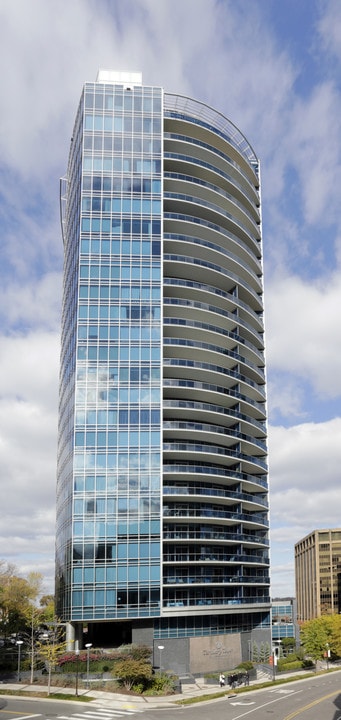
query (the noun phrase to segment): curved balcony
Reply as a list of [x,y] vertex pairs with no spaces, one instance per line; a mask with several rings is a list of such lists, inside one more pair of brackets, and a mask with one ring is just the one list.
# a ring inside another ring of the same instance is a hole
[[255,237],[250,231],[250,227],[232,213],[227,210],[227,203],[224,209],[215,203],[190,195],[186,195],[182,193],[174,193],[167,191],[164,196],[164,212],[177,210],[178,214],[191,215],[193,211],[193,203],[196,209],[197,209],[200,202],[200,218],[213,225],[212,230],[216,224],[223,239],[225,235],[230,240],[236,240],[236,251],[247,256],[251,264],[256,266],[256,261],[260,258],[259,243],[259,238]]
[[225,143],[227,143],[238,157],[250,165],[249,174],[256,171],[258,167],[258,160],[252,147],[245,137],[234,123],[216,110],[204,103],[189,97],[176,95],[171,93],[166,93],[164,97],[164,107],[165,117],[194,124],[200,129],[212,132]]
[[[214,312],[229,317],[234,314],[234,322],[239,326],[239,331],[248,330],[252,333],[251,344],[264,349],[263,337],[264,331],[262,315],[256,312],[233,293],[224,290],[220,288],[208,285],[207,282],[200,283],[190,280],[173,277],[164,278],[165,305],[173,301],[187,303],[195,307],[201,307],[209,312]],[[214,301],[214,305],[210,304]]]
[[225,546],[230,546],[235,543],[240,547],[241,543],[245,549],[250,548],[255,549],[262,548],[260,556],[258,551],[254,553],[254,561],[260,564],[265,564],[269,565],[269,558],[267,552],[270,543],[268,538],[264,534],[248,534],[240,532],[234,532],[230,527],[206,524],[203,526],[202,524],[170,523],[166,522],[164,527],[165,553],[173,552],[174,556],[178,556],[180,551],[170,550],[174,544],[181,548],[181,554],[189,553],[189,543],[196,541],[200,541],[200,549],[203,542],[207,548],[207,552],[211,552],[210,547],[213,547],[213,553],[215,556],[214,545],[219,540],[219,552],[223,551]]
[[269,527],[269,523],[266,517],[266,512],[262,514],[233,511],[222,509],[221,505],[205,503],[207,504],[202,504],[194,503],[170,504],[163,506],[163,515],[165,519],[176,519],[180,518],[193,519],[208,519],[212,522],[226,521],[226,524],[242,523],[243,521],[244,527],[253,527],[265,528]]
[[165,398],[174,398],[175,394],[181,403],[184,399],[195,400],[200,400],[204,397],[204,401],[218,401],[225,407],[235,407],[237,402],[240,407],[245,407],[252,418],[254,417],[264,420],[265,416],[265,405],[256,401],[231,387],[192,380],[184,378],[180,379],[174,377],[170,378],[164,377],[163,381],[164,395]]
[[239,182],[238,174],[232,170],[229,172],[225,169],[224,170],[207,161],[185,153],[178,153],[170,151],[165,151],[164,156],[164,163],[165,177],[189,173],[193,177],[201,178],[208,181],[210,184],[217,185],[222,188],[231,193],[242,202],[255,217],[259,219],[259,207],[260,203],[259,196],[252,184],[243,182]]
[[189,485],[177,483],[176,485],[163,485],[163,491],[164,495],[170,495],[179,502],[183,501],[187,496],[200,497],[204,496],[207,498],[212,497],[217,499],[226,500],[230,503],[237,500],[246,504],[259,510],[268,509],[268,503],[267,499],[259,495],[229,489],[218,486],[207,486],[203,484],[195,483]]
[[[251,549],[246,550],[239,545],[239,547],[232,544],[203,544],[197,545],[192,543],[187,546],[175,545],[167,543],[165,547],[164,561],[165,565],[165,577],[174,575],[173,564],[177,566],[177,574],[188,574],[188,572],[199,572],[203,575],[214,573],[218,578],[227,571],[237,577],[242,575],[255,576],[262,578],[267,575],[270,563],[267,550]],[[221,568],[221,563],[233,563],[233,567],[226,566]],[[237,561],[244,569],[234,567]]]
[[204,402],[197,402],[189,400],[165,400],[163,405],[164,411],[164,417],[171,417],[174,413],[177,418],[185,417],[191,419],[202,416],[206,419],[211,419],[227,428],[236,421],[239,421],[240,427],[248,427],[249,432],[260,433],[262,437],[266,437],[266,428],[265,424],[256,420],[250,416],[242,413],[237,410],[225,407],[221,404],[217,404]]
[[[254,287],[242,277],[222,266],[202,259],[185,255],[167,254],[164,255],[164,270],[166,277],[176,276],[183,279],[200,281],[214,285],[219,288],[226,290],[233,290],[237,283],[239,291],[239,297],[256,311],[261,311],[262,309],[260,294],[260,282],[256,288],[255,277],[247,276],[248,280],[254,281]],[[188,218],[176,216],[179,221],[178,226],[180,230],[184,231],[186,220],[191,221],[193,218]]]
[[205,105],[167,95],[164,144],[163,367],[163,608],[166,613],[183,607],[196,612],[213,609],[267,603],[269,579],[266,422],[260,209],[257,160],[247,142],[232,125]]
[[[165,333],[164,342],[164,348],[167,348],[167,354],[169,357],[179,353],[172,353],[174,346],[183,348],[181,352],[182,357],[188,356],[197,358],[200,354],[205,360],[211,356],[213,361],[217,355],[217,360],[229,362],[230,366],[237,364],[243,368],[243,377],[252,378],[260,383],[265,383],[265,378],[263,369],[256,365],[240,354],[209,342],[201,342],[179,337],[167,337]],[[166,324],[165,329],[172,324],[174,328],[177,326],[176,331],[179,336],[182,329],[187,338],[191,335],[191,328],[200,326],[200,324],[182,323],[176,319],[171,323]],[[207,329],[205,335],[209,339],[211,330]],[[203,337],[204,333],[194,333],[199,337]],[[187,352],[190,347],[191,352]],[[221,340],[220,333],[219,340]]]
[[190,359],[171,357],[164,357],[164,375],[166,379],[169,375],[174,378],[181,377],[185,380],[191,378],[204,382],[209,377],[217,381],[216,387],[224,383],[225,387],[236,391],[239,387],[244,390],[244,396],[257,401],[265,401],[265,390],[262,385],[258,384],[236,371],[231,369],[206,362],[196,362]]
[[219,444],[226,446],[235,447],[236,440],[240,441],[238,444],[241,449],[249,447],[250,450],[257,455],[262,456],[266,456],[266,447],[265,443],[252,436],[243,433],[234,429],[204,422],[188,422],[173,420],[168,420],[163,422],[164,439],[171,440],[185,440],[197,442],[201,440],[206,443]]
[[[260,383],[264,377],[264,356],[255,347],[241,339],[237,333],[217,325],[199,320],[194,320],[188,317],[188,307],[182,309],[181,317],[164,317],[164,336],[169,338],[184,337],[188,339],[199,340],[206,336],[211,343],[205,343],[204,348],[217,348],[217,352],[226,355],[260,373]],[[223,344],[220,349],[218,342]],[[205,313],[206,320],[208,319]]]
[[170,172],[164,172],[165,188],[170,188],[173,180],[182,181],[177,184],[180,190],[188,184],[193,184],[211,191],[219,196],[219,203],[223,198],[231,201],[239,210],[251,225],[256,234],[259,232],[259,226],[260,219],[258,209],[254,207],[254,204],[249,205],[245,193],[240,200],[240,194],[236,190],[236,184],[231,183],[227,189],[221,185],[214,183],[202,178],[197,177],[195,172],[189,174]]
[[244,187],[246,191],[253,192],[256,205],[259,198],[257,191],[259,183],[256,173],[252,168],[256,169],[256,164],[250,164],[231,144],[230,140],[222,135],[215,129],[204,123],[199,123],[188,115],[178,115],[174,112],[171,116],[166,113],[164,140],[165,152],[181,152],[200,159],[232,175],[234,182],[238,182]]
[[215,585],[224,584],[244,585],[255,584],[260,585],[269,583],[269,576],[261,578],[257,576],[236,576],[232,574],[225,573],[218,576],[213,574],[200,575],[200,573],[196,574],[192,572],[187,574],[164,576],[163,581],[165,585],[194,584],[202,585],[203,583]]
[[[231,610],[237,610],[238,605],[242,611],[250,610],[254,613],[254,605],[256,605],[258,610],[269,605],[270,601],[269,593],[265,591],[263,595],[251,595],[245,598],[229,597],[224,594],[219,594],[217,587],[210,590],[209,594],[202,589],[195,594],[195,590],[185,593],[180,593],[184,596],[180,598],[170,597],[172,591],[170,590],[164,594],[163,604],[164,608],[164,614],[167,615],[167,610],[170,615],[172,610],[178,614],[181,608],[186,608],[186,615],[192,609],[198,606],[202,610],[207,608],[210,612],[213,608],[210,606],[215,606],[215,611],[221,607],[225,610],[225,606],[232,606]],[[179,589],[175,593],[179,595]]]
[[245,468],[249,467],[255,472],[267,472],[267,463],[259,456],[248,455],[239,451],[237,446],[229,448],[216,444],[211,444],[205,441],[199,442],[192,441],[184,442],[177,442],[175,439],[174,442],[163,442],[163,452],[165,460],[170,459],[172,454],[176,454],[177,458],[187,460],[202,456],[203,461],[209,462],[226,464],[223,462],[227,460],[233,461],[238,460]]

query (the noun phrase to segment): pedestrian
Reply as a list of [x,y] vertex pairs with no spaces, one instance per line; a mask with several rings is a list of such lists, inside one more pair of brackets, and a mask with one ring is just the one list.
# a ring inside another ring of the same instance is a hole
[[231,675],[231,679],[230,684],[232,689],[234,689],[236,686],[238,678],[236,674],[232,674],[234,675]]
[[219,682],[220,686],[221,687],[225,686],[225,675],[221,673],[219,678]]

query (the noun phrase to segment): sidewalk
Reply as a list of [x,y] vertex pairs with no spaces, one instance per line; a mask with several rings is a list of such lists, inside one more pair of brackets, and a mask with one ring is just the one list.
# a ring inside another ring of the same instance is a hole
[[[214,694],[220,691],[219,685],[205,685],[203,679],[193,684],[183,685],[183,693],[163,696],[149,696],[129,695],[98,690],[81,688],[78,689],[79,702],[88,696],[93,698],[91,705],[95,704],[98,706],[109,708],[119,708],[127,710],[141,710],[143,706],[156,707],[172,707],[176,703],[190,697],[196,697],[202,695]],[[21,692],[36,694],[40,692],[47,693],[47,686],[45,685],[19,683],[2,683],[0,687],[2,691]],[[52,686],[51,684],[50,693],[55,693],[69,695],[75,695],[75,688]]]

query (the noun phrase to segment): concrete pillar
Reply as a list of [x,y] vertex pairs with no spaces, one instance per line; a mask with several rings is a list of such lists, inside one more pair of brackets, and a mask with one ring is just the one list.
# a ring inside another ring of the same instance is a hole
[[67,623],[66,626],[66,648],[67,652],[71,652],[74,651],[75,647],[75,626],[71,623]]

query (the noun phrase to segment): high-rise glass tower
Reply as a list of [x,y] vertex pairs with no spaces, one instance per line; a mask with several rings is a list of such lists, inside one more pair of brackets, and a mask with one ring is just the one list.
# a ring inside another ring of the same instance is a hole
[[164,93],[162,88],[143,85],[141,74],[99,71],[97,81],[84,84],[71,142],[67,173],[61,184],[61,209],[65,258],[62,324],[57,505],[56,586],[58,615],[69,624],[69,640],[81,639],[84,628],[93,644],[117,645],[120,641],[162,644],[166,666],[194,672],[200,664],[199,641],[206,668],[216,662],[211,643],[229,647],[230,659],[248,659],[251,644],[270,642],[268,500],[262,264],[259,162],[251,146],[232,122],[212,108],[191,98]]

